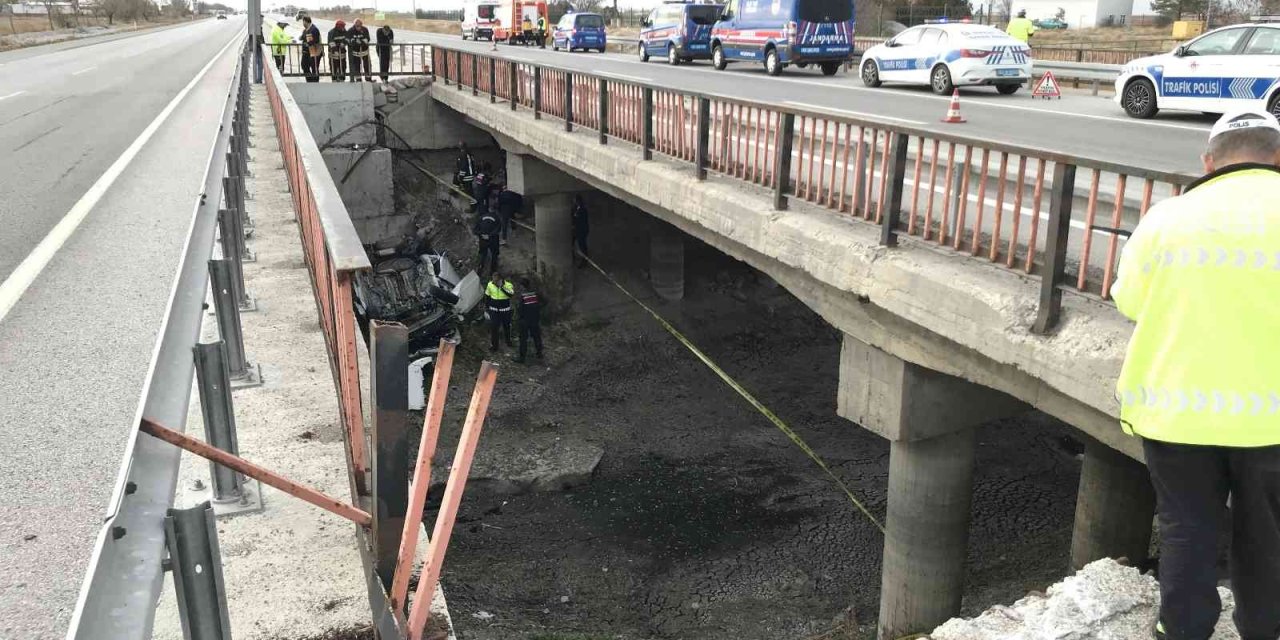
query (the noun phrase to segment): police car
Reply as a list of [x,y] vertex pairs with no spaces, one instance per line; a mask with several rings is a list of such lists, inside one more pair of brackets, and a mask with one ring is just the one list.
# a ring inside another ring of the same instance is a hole
[[1161,109],[1188,110],[1215,114],[1246,108],[1264,109],[1280,116],[1280,24],[1241,24],[1210,31],[1167,54],[1137,59],[1127,64],[1116,81],[1115,99],[1128,115],[1137,118],[1151,118]]
[[920,25],[906,30],[886,41],[867,50],[862,58],[861,77],[866,86],[877,87],[886,82],[928,85],[937,94],[950,94],[958,86],[993,85],[1002,94],[1011,94],[1030,81],[1032,69],[1031,50],[1027,45],[990,26],[962,23]]

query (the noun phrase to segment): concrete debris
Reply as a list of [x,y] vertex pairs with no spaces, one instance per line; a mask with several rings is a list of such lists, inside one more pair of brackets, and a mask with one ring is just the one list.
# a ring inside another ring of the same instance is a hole
[[492,613],[485,611],[479,611],[472,614],[472,617],[483,621],[487,621],[492,619],[495,617]]
[[[995,606],[973,619],[953,619],[934,630],[926,640],[1133,640],[1151,637],[1159,605],[1159,589],[1155,578],[1109,559],[1092,562],[1076,574],[1049,588],[1047,594],[1034,593],[1018,601],[1012,606]],[[1229,590],[1219,587],[1223,602],[1223,614],[1212,640],[1240,640],[1230,620],[1235,603]]]

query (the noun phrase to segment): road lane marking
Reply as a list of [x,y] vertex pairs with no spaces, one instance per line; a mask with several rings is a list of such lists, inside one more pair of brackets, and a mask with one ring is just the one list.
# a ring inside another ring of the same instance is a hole
[[850,115],[882,120],[892,121],[922,126],[927,123],[921,121],[894,117],[864,112],[836,108],[795,101],[786,101],[785,104],[796,106],[808,110],[821,111],[829,113],[833,115]]
[[26,91],[19,91],[6,95],[0,96],[0,100],[5,100],[5,99],[13,97],[26,93]]
[[1,323],[22,296],[116,180],[182,101],[230,47],[242,39],[237,33],[170,102],[72,207],[31,252],[0,285],[0,321]]
[[71,73],[72,76],[77,76],[94,70],[98,67],[94,66],[77,71]]
[[654,82],[652,78],[636,76],[612,72],[597,71],[597,75],[603,75],[615,78],[639,82],[645,82],[650,83]]

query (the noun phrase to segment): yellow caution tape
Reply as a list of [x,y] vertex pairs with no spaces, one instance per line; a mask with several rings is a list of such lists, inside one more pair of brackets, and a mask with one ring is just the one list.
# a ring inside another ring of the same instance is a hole
[[854,506],[869,519],[883,535],[885,531],[884,527],[857,498],[853,493],[831,470],[827,465],[805,441],[780,418],[721,368],[670,323],[631,293],[589,257],[578,254],[586,260],[592,267],[629,298],[647,312],[667,331],[672,335],[727,384],[770,421],[808,456],[845,494]]

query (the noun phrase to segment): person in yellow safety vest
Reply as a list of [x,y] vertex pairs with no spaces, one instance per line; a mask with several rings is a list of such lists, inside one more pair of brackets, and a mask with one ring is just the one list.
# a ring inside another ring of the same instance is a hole
[[277,68],[280,73],[284,73],[284,67],[287,49],[287,45],[294,40],[286,34],[285,28],[288,22],[278,21],[271,31],[270,39],[273,59]]
[[1116,387],[1123,429],[1142,438],[1145,458],[1158,501],[1161,546],[1159,579],[1162,599],[1156,638],[1204,640],[1212,635],[1220,614],[1216,549],[1230,498],[1232,543],[1230,571],[1236,606],[1234,620],[1242,639],[1270,639],[1280,637],[1280,166],[1280,122],[1264,110],[1229,113],[1213,126],[1203,159],[1206,175],[1189,185],[1183,194],[1153,206],[1125,245],[1112,295],[1120,312],[1137,322]]
[[494,270],[485,291],[491,334],[491,351],[496,351],[499,347],[498,339],[500,328],[504,334],[505,343],[509,348],[514,346],[511,335],[512,311],[511,300],[515,292],[513,284],[502,276],[498,271]]
[[522,35],[522,43],[528,45],[533,41],[534,34],[533,32],[534,26],[532,21],[526,14],[522,19],[521,25]]
[[546,17],[540,15],[537,21],[536,32],[536,38],[539,48],[545,49],[545,44],[547,32],[546,27]]
[[1011,19],[1007,26],[1006,33],[1012,37],[1026,44],[1031,37],[1037,30],[1031,20],[1027,19],[1025,10],[1020,10],[1015,18]]

